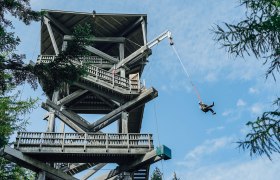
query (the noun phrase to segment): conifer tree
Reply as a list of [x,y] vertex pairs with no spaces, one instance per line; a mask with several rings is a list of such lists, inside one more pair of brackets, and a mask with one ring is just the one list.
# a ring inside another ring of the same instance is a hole
[[[279,78],[280,72],[280,0],[240,0],[240,5],[246,7],[245,19],[235,24],[225,23],[220,25],[216,25],[213,30],[215,35],[214,39],[222,45],[222,47],[226,48],[229,54],[236,56],[245,57],[245,55],[249,55],[253,54],[257,59],[263,59],[264,64],[269,64],[266,75],[266,79],[271,74],[277,84],[277,78]],[[254,121],[249,121],[247,124],[251,130],[246,136],[245,140],[241,140],[238,146],[244,150],[248,149],[253,156],[253,154],[262,155],[264,154],[271,159],[271,155],[275,152],[280,154],[280,98],[276,97],[274,104],[275,109],[264,113]]]

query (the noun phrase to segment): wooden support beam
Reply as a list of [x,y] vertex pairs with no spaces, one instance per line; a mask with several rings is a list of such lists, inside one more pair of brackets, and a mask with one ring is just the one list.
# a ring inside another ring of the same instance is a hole
[[[124,55],[125,53],[124,43],[120,43],[119,46],[119,58],[121,62],[124,58],[126,56]],[[123,68],[120,68],[120,76],[125,78],[126,74],[126,72],[125,68],[121,67]],[[115,67],[114,68],[115,70]]]
[[81,127],[75,123],[70,119],[63,114],[57,111],[55,111],[55,115],[64,123],[68,125],[70,128],[76,132],[83,133],[87,131],[89,129],[86,129],[82,127]]
[[[99,42],[112,43],[123,43],[125,42],[125,38],[123,37],[97,37],[93,36],[88,39],[87,40],[95,42]],[[64,41],[70,41],[74,39],[74,36],[70,35],[65,35],[64,37]]]
[[88,130],[92,131],[90,132],[97,132],[104,128],[105,127],[111,124],[117,120],[121,118],[121,113],[117,114],[116,114],[112,116],[104,121],[97,124],[98,125],[93,125],[94,123],[92,125],[94,126]]
[[142,26],[143,40],[145,46],[147,43],[147,30],[146,23],[144,19],[144,17],[141,23]]
[[97,163],[98,164],[94,163],[74,163],[70,165],[68,169],[64,170],[64,172],[70,175],[74,176],[74,175],[79,173],[90,168],[95,166],[99,164]]
[[131,25],[127,28],[126,29],[123,33],[122,32],[120,36],[126,36],[128,34],[136,27],[143,21],[143,17],[141,17],[137,20]]
[[96,97],[105,103],[112,108],[120,107],[119,106],[119,104],[109,99],[107,99],[99,95],[95,94]]
[[[141,47],[133,53],[131,54],[127,57],[116,64],[116,69],[120,68],[120,67],[125,65],[138,56],[143,53],[150,48],[147,47],[149,46],[143,46]],[[111,71],[113,70],[113,66],[110,70]]]
[[0,155],[3,157],[24,167],[32,170],[36,172],[40,172],[43,171],[46,173],[46,177],[50,179],[57,180],[66,180],[64,179],[71,180],[77,180],[77,178],[71,176],[65,173],[60,170],[53,168],[48,165],[30,157],[31,156],[26,155],[21,152],[14,149],[6,145],[4,149],[1,149]]
[[[54,110],[51,108],[50,108],[48,120],[48,123],[47,132],[55,132],[55,119]],[[58,91],[54,91],[52,97],[52,101],[56,103],[59,97],[59,93]]]
[[97,94],[101,96],[101,97],[105,97],[105,98],[114,100],[120,103],[124,103],[125,99],[115,94],[109,94],[103,91],[98,89],[84,84],[79,82],[74,82],[73,85],[75,85],[81,88],[86,89],[95,94]]
[[120,43],[119,46],[119,58],[120,60],[124,59],[124,55],[125,53],[124,48],[125,50],[124,45],[124,43]]
[[80,127],[83,127],[83,129],[88,129],[89,125],[89,123],[84,119],[80,116],[75,113],[68,110],[63,109],[63,107],[55,104],[55,103],[49,100],[47,100],[45,104],[44,102],[42,105],[43,108],[48,106],[52,108],[57,111],[58,111],[69,119]]
[[121,132],[119,133],[128,133],[128,115],[130,115],[126,112],[122,112],[121,115]]
[[109,61],[113,63],[118,63],[119,61],[119,60],[99,50],[91,46],[85,46],[84,48],[89,51]]
[[48,120],[47,132],[55,132],[55,117],[54,112],[52,109],[49,113]]
[[57,105],[63,105],[68,103],[81,96],[87,92],[89,91],[87,90],[82,90],[80,89],[67,96],[61,99],[57,102]]
[[[88,130],[86,129],[85,128],[80,126],[74,122],[69,118],[63,114],[58,111],[55,110],[54,112],[54,116],[55,115],[62,121],[66,124],[72,129],[77,132],[84,132]],[[49,106],[46,105],[46,103],[43,103],[42,106],[43,109],[47,110]]]
[[59,53],[58,47],[56,41],[51,27],[49,22],[50,20],[48,18],[44,17],[44,22],[47,27],[49,34],[49,35],[51,39],[52,44],[56,55],[60,54]]
[[65,34],[71,34],[71,31],[64,25],[53,17],[48,13],[44,16],[46,17],[58,28]]
[[37,180],[46,180],[46,172],[45,171],[41,171],[38,173],[38,177]]
[[86,180],[96,173],[97,172],[107,164],[105,163],[101,163],[97,164],[94,168],[89,170],[87,173],[88,174],[86,174],[80,179],[82,180]]
[[[156,97],[157,97],[158,93],[157,92],[154,88],[151,88],[145,91],[136,98],[126,103],[100,119],[93,123],[89,126],[91,130],[97,131],[101,127],[98,125],[105,124],[103,123],[107,124],[106,121],[108,121],[112,119],[117,120],[114,117],[124,111],[128,111],[128,112],[146,103]],[[104,129],[104,126],[103,127]]]

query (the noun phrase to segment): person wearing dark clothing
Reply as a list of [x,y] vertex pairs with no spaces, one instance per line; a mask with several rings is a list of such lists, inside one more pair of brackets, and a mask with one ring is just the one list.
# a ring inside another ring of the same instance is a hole
[[217,114],[215,113],[217,112],[213,112],[215,111],[211,108],[214,106],[214,101],[212,105],[209,105],[209,106],[200,101],[199,103],[200,107],[201,110],[206,113],[207,112],[209,111],[212,112],[213,115]]

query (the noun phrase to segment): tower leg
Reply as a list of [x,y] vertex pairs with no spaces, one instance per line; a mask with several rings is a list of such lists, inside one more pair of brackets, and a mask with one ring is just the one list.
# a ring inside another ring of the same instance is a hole
[[[47,132],[55,132],[55,115],[53,110],[50,110],[50,114],[48,118],[48,125]],[[52,101],[55,103],[57,103],[59,96],[58,98],[59,94],[59,91],[55,91],[53,94]]]
[[121,117],[121,121],[120,119],[121,123],[119,124],[121,124],[121,128],[120,133],[128,133],[128,113],[126,112],[122,112]]
[[38,177],[37,180],[45,180],[46,178],[46,172],[45,171],[41,171],[38,173]]

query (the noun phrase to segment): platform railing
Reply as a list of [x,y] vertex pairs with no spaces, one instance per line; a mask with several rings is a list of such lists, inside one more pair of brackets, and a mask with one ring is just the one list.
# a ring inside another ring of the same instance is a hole
[[[79,59],[86,63],[92,64],[103,65],[103,64],[106,65],[112,65],[113,67],[113,64],[109,61],[98,56],[81,56]],[[41,63],[47,63],[53,60],[57,56],[53,55],[39,55],[37,59],[37,62],[39,63],[43,62]],[[119,57],[114,57],[117,58]]]
[[146,134],[130,133],[126,134],[116,133],[60,133],[38,132],[19,132],[16,138],[15,147],[17,149],[24,147],[36,147],[40,148],[45,147],[61,147],[62,149],[67,146],[87,148],[91,147],[100,148],[107,148],[105,149],[114,148],[144,148],[150,150],[154,149],[152,134]]
[[[111,84],[112,87],[116,86],[129,91],[133,90],[140,91],[143,87],[139,80],[139,82],[135,84],[136,83],[131,83],[131,80],[127,78],[122,77],[118,75],[113,72],[109,72],[103,69],[98,67],[91,64],[88,64],[86,70],[88,74],[89,75],[94,78],[91,80],[102,81]],[[39,55],[37,61],[38,64],[43,63],[49,63],[54,60],[56,56],[54,55]],[[102,63],[103,60],[96,57],[92,60],[89,56],[88,59],[82,61],[74,60],[71,61],[73,64],[78,66],[88,62],[97,62]]]

